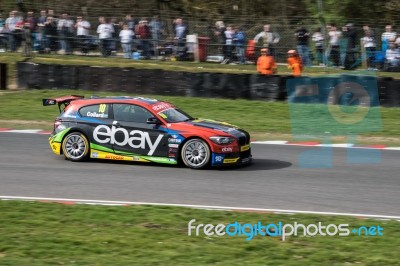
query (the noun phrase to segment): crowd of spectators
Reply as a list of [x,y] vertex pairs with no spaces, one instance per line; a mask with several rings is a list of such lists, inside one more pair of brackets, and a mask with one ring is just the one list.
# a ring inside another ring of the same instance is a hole
[[[52,10],[43,10],[37,15],[31,11],[24,13],[12,10],[7,18],[0,16],[0,52],[33,51],[40,53],[53,53],[71,54],[76,53],[87,54],[93,50],[99,51],[102,56],[106,57],[121,51],[124,58],[132,58],[133,52],[140,51],[141,59],[149,59],[154,56],[169,55],[178,60],[187,58],[190,47],[186,38],[189,33],[189,27],[182,18],[175,18],[171,24],[172,32],[168,32],[166,22],[155,16],[150,19],[143,17],[139,19],[130,14],[121,19],[99,16],[97,23],[90,23],[88,19],[83,16],[72,17],[67,13],[57,14]],[[291,37],[285,32],[285,38],[293,38],[293,42],[282,41],[282,35],[269,24],[265,24],[260,32],[250,35],[238,25],[226,24],[222,21],[217,21],[213,27],[213,36],[218,39],[218,50],[222,56],[221,64],[232,63],[244,64],[250,61],[255,62],[261,48],[267,48],[269,54],[282,63],[282,46],[287,50],[295,49],[301,59],[304,66],[318,65],[349,69],[353,69],[361,65],[362,60],[366,62],[368,69],[400,67],[400,37],[393,29],[391,25],[386,25],[385,30],[379,38],[367,24],[358,29],[351,23],[346,24],[343,28],[331,23],[326,28],[318,27],[312,32],[304,25],[299,23],[297,28],[293,28]]]

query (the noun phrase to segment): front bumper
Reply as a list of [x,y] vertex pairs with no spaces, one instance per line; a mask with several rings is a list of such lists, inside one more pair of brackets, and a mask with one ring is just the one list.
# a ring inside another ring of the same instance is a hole
[[252,160],[251,148],[249,147],[244,150],[239,152],[227,153],[212,153],[211,164],[213,166],[219,166],[238,165],[242,165],[250,163]]

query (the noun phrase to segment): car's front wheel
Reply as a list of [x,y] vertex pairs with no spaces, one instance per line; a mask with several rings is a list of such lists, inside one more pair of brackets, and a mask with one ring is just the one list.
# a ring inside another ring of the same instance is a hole
[[72,161],[82,161],[88,158],[89,150],[89,143],[85,135],[79,132],[72,132],[65,137],[62,143],[62,147],[63,153],[66,159],[68,159]]
[[206,167],[209,163],[211,155],[210,149],[206,142],[205,141],[201,139],[195,138],[196,139],[191,139],[184,143],[184,144],[181,151],[181,156],[183,163],[187,166],[191,168],[198,169]]

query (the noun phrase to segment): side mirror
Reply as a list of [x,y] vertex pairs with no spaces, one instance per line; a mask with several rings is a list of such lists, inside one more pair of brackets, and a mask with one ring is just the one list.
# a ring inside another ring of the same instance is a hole
[[154,124],[156,125],[161,124],[161,121],[154,117],[151,117],[147,119],[146,123],[149,124]]

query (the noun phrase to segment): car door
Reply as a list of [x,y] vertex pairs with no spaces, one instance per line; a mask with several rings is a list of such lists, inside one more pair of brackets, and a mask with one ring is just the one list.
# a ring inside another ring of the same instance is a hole
[[80,130],[81,128],[88,137],[91,144],[92,155],[95,159],[100,151],[105,152],[113,152],[112,139],[111,137],[112,125],[113,120],[111,114],[111,104],[98,103],[100,104],[87,105],[79,109],[79,114],[81,118],[78,121]]
[[113,136],[114,134],[113,148],[117,154],[130,153],[147,156],[166,157],[168,156],[168,136],[163,128],[159,125],[146,123],[149,118],[154,117],[152,113],[143,107],[134,104],[118,103],[114,103],[112,106],[114,119],[113,124]]

